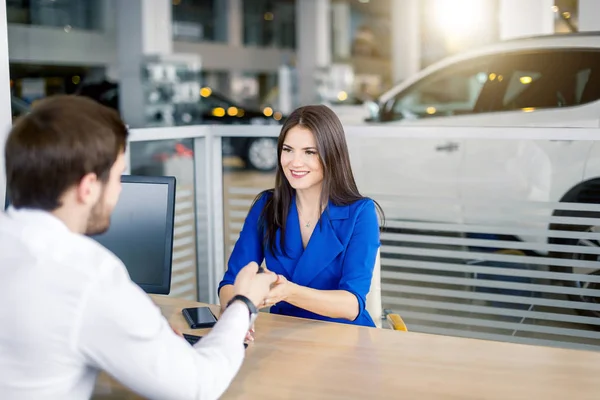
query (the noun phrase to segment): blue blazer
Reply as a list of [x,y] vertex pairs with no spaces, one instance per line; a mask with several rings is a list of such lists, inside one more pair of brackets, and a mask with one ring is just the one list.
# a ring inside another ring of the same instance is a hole
[[354,321],[325,317],[297,307],[285,302],[277,303],[271,307],[271,313],[374,327],[374,322],[365,308],[366,298],[369,291],[377,252],[380,245],[378,221],[374,203],[371,199],[363,199],[347,206],[336,206],[330,202],[321,219],[321,223],[316,225],[306,248],[303,248],[295,196],[290,207],[286,227],[286,257],[281,250],[279,239],[280,231],[277,232],[277,247],[274,255],[264,243],[264,230],[260,228],[260,217],[265,204],[270,194],[265,194],[255,202],[246,219],[238,240],[235,245],[228,264],[228,269],[219,285],[219,290],[223,285],[233,284],[238,271],[253,260],[260,265],[264,259],[268,269],[299,285],[321,290],[345,290],[355,295],[358,301],[359,313]]

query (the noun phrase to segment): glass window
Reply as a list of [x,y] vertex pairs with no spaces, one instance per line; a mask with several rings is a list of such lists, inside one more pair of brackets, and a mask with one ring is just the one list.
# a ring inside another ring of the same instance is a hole
[[529,87],[528,85],[536,84],[535,82],[541,78],[541,73],[534,71],[514,71],[509,79],[508,84],[503,100],[503,104],[505,105],[510,103],[516,99]]
[[296,48],[295,0],[243,0],[243,7],[244,35],[244,44],[249,45],[265,47]]
[[465,62],[428,76],[406,90],[400,93],[387,105],[384,120],[415,119],[430,117],[446,116],[468,114],[476,112],[476,106],[482,90],[490,75],[487,60],[480,62]]
[[228,38],[227,7],[226,1],[222,0],[173,0],[172,4],[173,36],[176,40],[197,42],[200,41],[207,41],[226,42]]
[[72,29],[91,30],[101,30],[103,21],[101,19],[103,2],[98,0],[94,1],[82,0],[7,0],[6,2],[8,23],[26,24],[57,27],[63,27],[67,33]]
[[554,108],[574,106],[600,99],[600,52],[586,51],[565,50],[559,51],[538,52],[527,54],[516,54],[503,56],[499,74],[503,75],[505,80],[496,84],[498,90],[503,92],[501,103],[494,108],[498,111],[544,108]]

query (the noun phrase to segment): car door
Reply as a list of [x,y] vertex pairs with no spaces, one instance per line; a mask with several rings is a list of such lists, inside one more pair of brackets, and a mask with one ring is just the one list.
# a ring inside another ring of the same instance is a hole
[[[418,131],[412,137],[400,136],[378,136],[348,135],[348,145],[351,155],[354,176],[361,191],[367,195],[388,201],[384,207],[391,219],[448,222],[460,222],[460,217],[457,213],[459,196],[457,178],[463,150],[461,146],[462,142],[454,139],[442,140],[418,137]],[[410,134],[410,128],[403,132]]]
[[[401,136],[384,138],[370,137],[361,143],[355,154],[369,154],[368,161],[360,164],[357,175],[362,176],[361,190],[385,187],[387,193],[403,197],[398,203],[411,219],[460,222],[460,206],[458,176],[464,152],[464,141],[459,135],[442,138],[432,138],[425,135],[423,128],[411,127],[421,121],[426,125],[431,121],[453,115],[466,115],[476,113],[476,105],[485,103],[484,89],[489,73],[489,58],[483,58],[474,63],[470,60],[424,77],[415,84],[400,92],[383,106],[384,122],[400,118],[405,126],[399,132]],[[367,177],[377,175],[377,179]],[[352,156],[357,160],[362,157]]]

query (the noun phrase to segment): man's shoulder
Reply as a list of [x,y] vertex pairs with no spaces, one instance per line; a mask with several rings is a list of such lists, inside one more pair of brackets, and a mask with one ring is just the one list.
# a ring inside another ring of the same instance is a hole
[[63,232],[46,232],[36,239],[43,239],[47,242],[43,245],[36,245],[30,249],[34,257],[38,259],[44,258],[48,264],[53,264],[65,273],[73,274],[73,278],[77,277],[84,280],[93,280],[111,270],[118,269],[126,269],[120,259],[94,239],[84,235],[68,231]]
[[76,266],[80,263],[91,270],[89,272],[93,274],[100,274],[107,271],[105,269],[124,268],[122,261],[115,255],[94,239],[80,234],[70,233],[69,240],[71,249],[64,255]]

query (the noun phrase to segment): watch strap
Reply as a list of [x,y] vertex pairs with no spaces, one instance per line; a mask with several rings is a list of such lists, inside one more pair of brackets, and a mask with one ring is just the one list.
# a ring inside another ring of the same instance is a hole
[[258,310],[251,300],[247,297],[242,295],[236,295],[228,302],[227,307],[228,307],[233,303],[236,301],[241,301],[247,305],[249,311],[249,315],[251,319],[258,313]]

